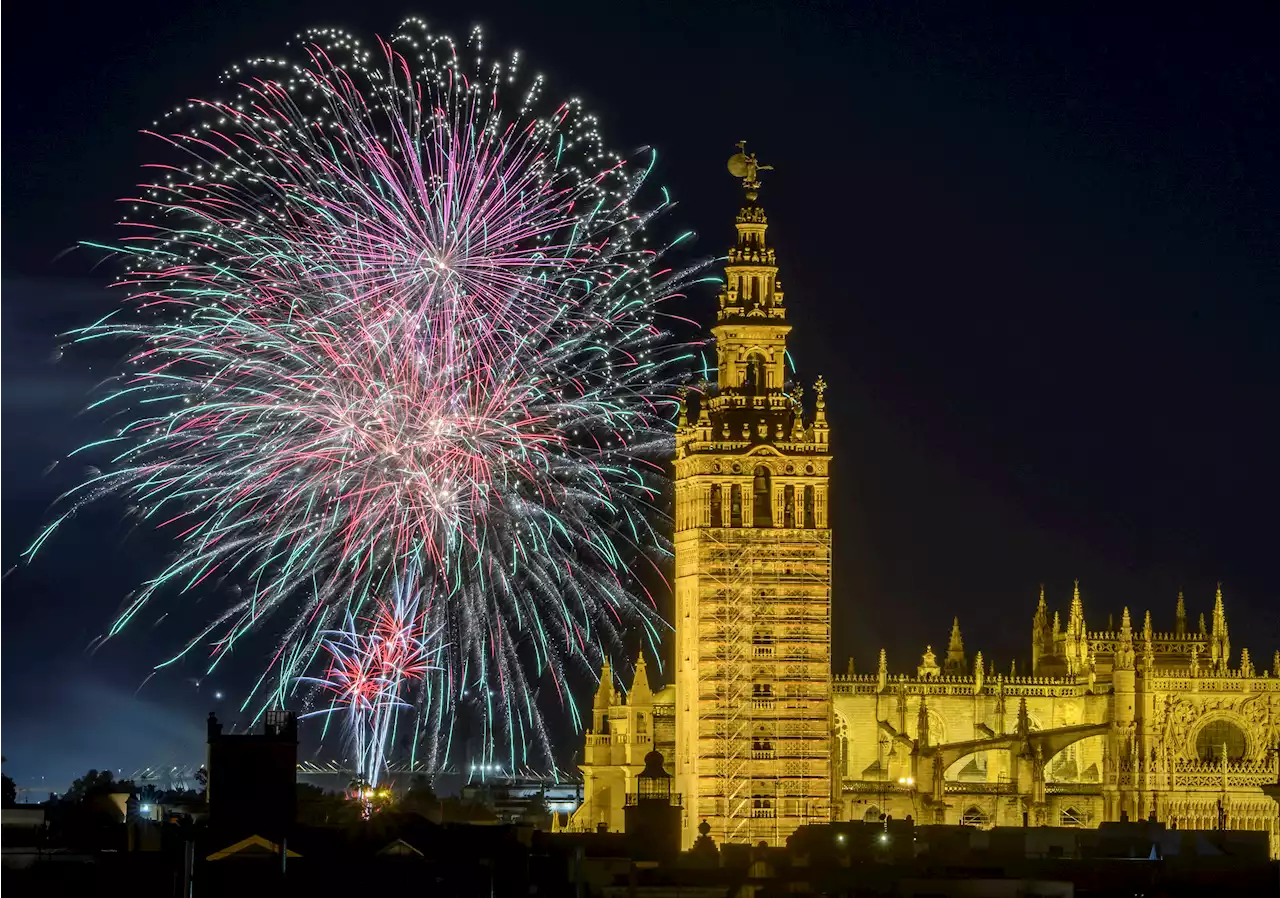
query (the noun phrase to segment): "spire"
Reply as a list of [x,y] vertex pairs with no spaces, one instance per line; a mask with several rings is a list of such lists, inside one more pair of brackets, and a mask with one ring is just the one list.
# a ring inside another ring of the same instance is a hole
[[854,658],[850,656],[847,662],[847,669],[846,674],[848,678],[852,679],[855,675]]
[[1115,656],[1115,670],[1130,670],[1134,669],[1135,656],[1131,620],[1128,606],[1124,607],[1121,621],[1119,646]]
[[[746,444],[812,443],[820,447],[829,444],[821,382],[813,429],[804,427],[802,406],[792,398],[788,383],[787,337],[790,331],[775,250],[767,244],[768,219],[759,203],[759,173],[772,168],[759,163],[740,141],[737,152],[728,162],[729,173],[741,180],[746,199],[735,220],[737,242],[729,249],[713,332],[716,343],[717,384],[700,398],[699,407],[707,409],[712,440]],[[693,433],[677,431],[677,450],[693,441]]]
[[1187,632],[1187,624],[1186,611],[1183,592],[1179,589],[1177,600],[1175,615],[1175,637],[1180,638],[1186,637]]
[[1027,708],[1025,697],[1020,697],[1019,702],[1016,728],[1016,734],[1021,738],[1025,738],[1030,732],[1030,720]]
[[1154,649],[1152,641],[1153,633],[1151,615],[1149,609],[1145,616],[1143,631],[1143,666],[1144,670],[1149,671],[1154,667]]
[[628,698],[628,705],[647,704],[652,703],[652,691],[648,680],[646,662],[642,650],[639,651],[632,688]]
[[1074,584],[1068,619],[1065,648],[1067,671],[1069,675],[1077,675],[1085,672],[1088,665],[1089,650],[1087,636],[1087,632],[1078,580]]
[[1240,665],[1240,672],[1242,677],[1253,677],[1256,673],[1250,657],[1249,650],[1245,648],[1241,650]]
[[983,657],[981,651],[975,654],[974,671],[974,678],[975,682],[974,689],[975,693],[980,692],[983,686],[985,672],[983,665]]
[[877,676],[878,682],[878,688],[881,692],[886,688],[888,675],[887,668],[887,655],[886,651],[883,647],[880,651]]
[[1050,639],[1047,609],[1044,584],[1041,584],[1038,605],[1033,618],[1032,633],[1032,663],[1031,672],[1034,674],[1038,668],[1042,655],[1049,654],[1053,651]]
[[925,696],[921,694],[917,720],[917,740],[921,749],[929,747],[929,719]]
[[611,666],[607,657],[603,663],[598,687],[595,694],[593,704],[593,731],[598,734],[604,733],[609,709],[613,703],[614,694]]
[[1230,660],[1230,644],[1221,586],[1220,582],[1217,587],[1214,606],[1212,614],[1212,628],[1210,636],[1210,645],[1211,665],[1215,671],[1223,671],[1228,669]]
[[950,634],[947,655],[944,665],[944,672],[949,675],[962,675],[967,672],[968,665],[964,651],[962,637],[957,618],[953,619],[953,626]]
[[1273,663],[1272,676],[1280,677],[1280,650],[1277,650],[1273,657]]
[[1206,625],[1205,617],[1203,613],[1199,614],[1198,629],[1198,634],[1200,638],[1208,638],[1208,631]]

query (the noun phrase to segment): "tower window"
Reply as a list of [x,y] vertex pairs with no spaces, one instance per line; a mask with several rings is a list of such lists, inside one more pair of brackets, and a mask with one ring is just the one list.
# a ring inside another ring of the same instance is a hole
[[748,392],[761,391],[768,387],[767,370],[767,364],[764,356],[759,353],[752,353],[747,360],[744,373],[743,385]]
[[743,526],[742,513],[742,487],[738,484],[732,484],[730,490],[730,526],[735,528]]
[[773,526],[771,502],[772,498],[771,481],[769,470],[763,466],[756,467],[753,483],[753,526],[759,528]]
[[783,515],[784,517],[783,526],[787,528],[794,528],[796,507],[795,502],[795,486],[789,484],[784,487],[784,506]]
[[815,507],[815,491],[813,486],[807,485],[804,489],[804,528],[813,530],[816,526]]
[[723,527],[722,499],[722,490],[720,484],[713,484],[710,493],[710,516],[711,522],[710,526],[715,527]]

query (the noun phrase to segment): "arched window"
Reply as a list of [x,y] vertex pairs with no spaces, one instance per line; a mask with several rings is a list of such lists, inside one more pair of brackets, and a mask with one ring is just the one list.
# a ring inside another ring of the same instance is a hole
[[1221,762],[1224,750],[1229,761],[1239,761],[1244,758],[1247,744],[1243,731],[1230,721],[1219,719],[1210,722],[1201,728],[1196,738],[1197,755],[1204,762]]
[[1074,807],[1069,807],[1061,810],[1061,825],[1071,827],[1082,827],[1086,826],[1088,821],[1087,814],[1079,809]]
[[642,736],[647,734],[647,723],[645,713],[638,713],[637,718],[637,734]]
[[735,483],[731,485],[730,494],[730,526],[735,528],[743,526],[742,506],[742,489],[740,485]]
[[769,470],[765,466],[760,466],[755,469],[753,484],[753,526],[757,528],[773,527],[772,512],[772,500],[771,479]]
[[882,813],[878,807],[874,806],[870,806],[865,812],[863,816],[864,822],[873,823],[880,822]]
[[751,353],[747,358],[744,371],[743,386],[747,392],[764,391],[769,385],[767,363],[765,357],[759,353]]
[[713,484],[710,493],[710,514],[711,522],[710,526],[715,527],[723,527],[722,499],[722,493],[720,484]]
[[804,528],[813,530],[816,526],[815,519],[815,493],[813,485],[806,485],[804,489]]
[[795,523],[796,504],[795,499],[795,486],[789,484],[784,487],[784,519],[783,526],[787,528],[795,528]]
[[981,809],[976,806],[971,806],[962,813],[960,820],[961,825],[971,826],[980,828],[984,828],[988,826],[990,822],[989,817]]

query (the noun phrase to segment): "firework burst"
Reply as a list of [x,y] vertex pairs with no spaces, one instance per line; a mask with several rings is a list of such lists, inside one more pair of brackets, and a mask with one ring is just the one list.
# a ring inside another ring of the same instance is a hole
[[342,712],[356,761],[356,778],[370,788],[376,787],[385,768],[388,747],[394,745],[402,712],[414,706],[413,690],[419,687],[431,669],[439,646],[435,645],[435,635],[426,631],[426,612],[412,586],[396,585],[393,601],[375,600],[373,614],[362,620],[348,615],[344,628],[325,634],[322,646],[330,661],[323,678],[300,677],[301,683],[313,683],[330,696],[330,707],[304,715],[330,717]]
[[277,647],[247,704],[281,704],[333,633],[391,585],[427,596],[422,627],[448,646],[424,687],[420,721],[432,762],[446,750],[460,699],[479,708],[487,745],[516,764],[549,751],[534,692],[542,681],[560,691],[566,669],[616,650],[622,632],[637,626],[654,642],[660,621],[634,570],[670,548],[652,519],[675,405],[669,374],[688,352],[667,338],[661,307],[691,276],[658,268],[665,246],[647,247],[643,229],[667,201],[637,208],[653,154],[630,161],[605,150],[594,121],[577,102],[547,103],[541,78],[524,79],[518,55],[503,63],[481,61],[478,34],[463,48],[412,21],[370,49],[343,32],[309,31],[287,58],[254,60],[227,73],[230,100],[189,102],[156,124],[170,158],[153,166],[113,251],[126,259],[125,307],[72,335],[73,341],[123,341],[129,348],[123,371],[100,402],[127,423],[83,450],[108,459],[64,499],[60,514],[32,544],[31,554],[82,505],[104,496],[123,496],[140,520],[174,534],[176,555],[131,596],[107,635],[117,634],[154,602],[217,592],[222,608],[173,660],[208,650],[211,669],[246,635],[273,622]]

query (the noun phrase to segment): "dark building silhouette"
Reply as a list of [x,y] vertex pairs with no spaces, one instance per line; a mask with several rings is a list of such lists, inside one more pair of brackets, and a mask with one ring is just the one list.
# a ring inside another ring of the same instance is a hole
[[672,777],[664,770],[662,753],[655,750],[645,755],[645,768],[636,778],[636,792],[626,795],[624,810],[625,831],[631,844],[631,858],[642,861],[662,861],[674,859],[679,852],[681,841],[681,794],[672,792]]
[[256,835],[277,839],[287,836],[293,825],[296,811],[297,719],[291,711],[267,711],[261,733],[225,734],[222,725],[211,712],[208,719],[207,751],[209,828],[223,837],[240,837]]

